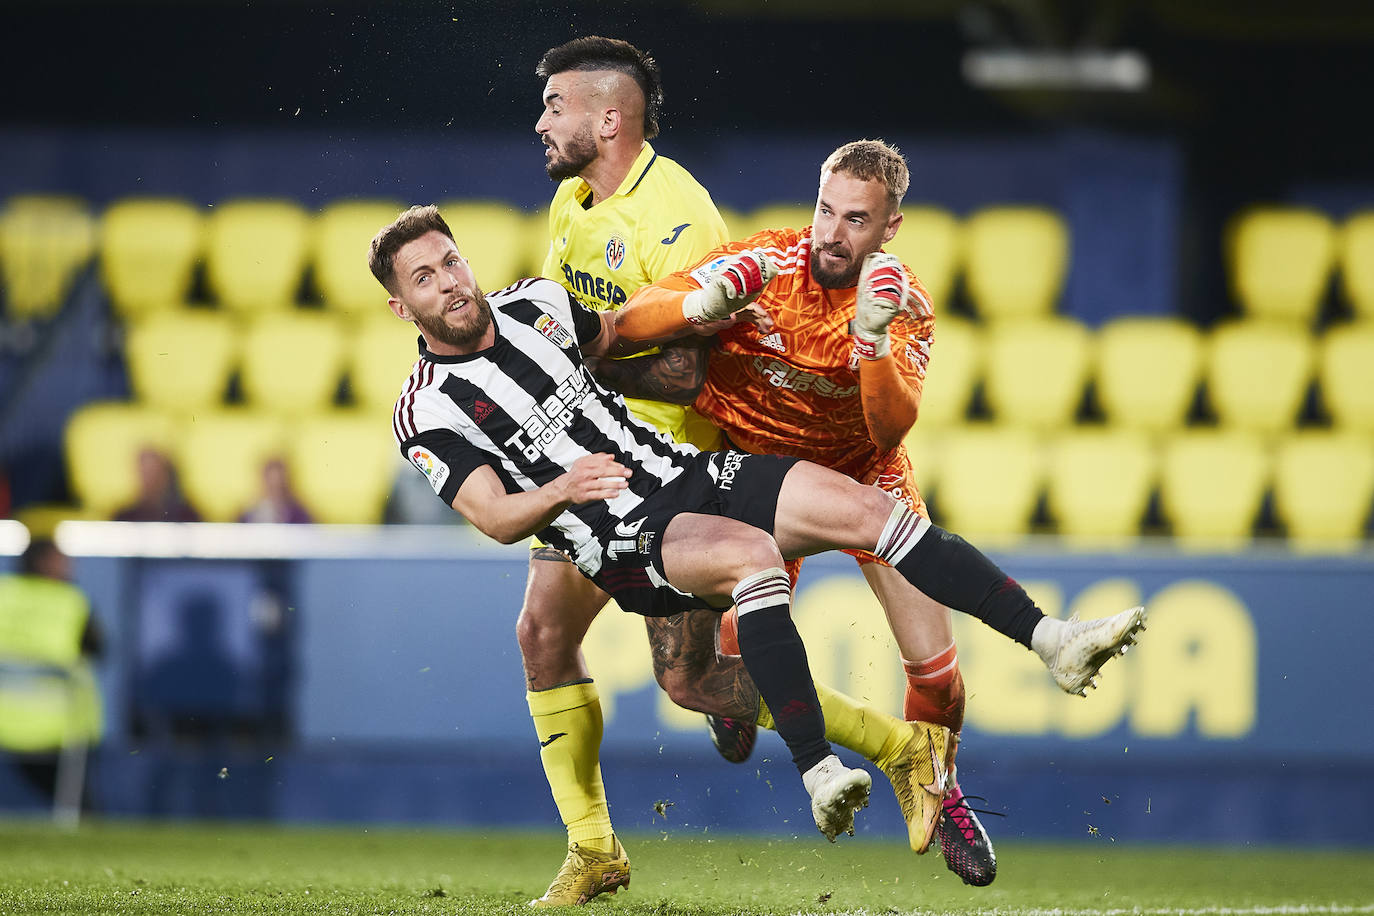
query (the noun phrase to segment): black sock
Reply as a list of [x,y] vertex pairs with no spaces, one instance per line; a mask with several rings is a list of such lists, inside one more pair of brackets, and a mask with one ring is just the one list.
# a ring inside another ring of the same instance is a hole
[[1029,648],[1033,631],[1044,615],[1017,582],[961,537],[932,524],[899,504],[889,519],[874,553],[897,568],[908,581],[934,600],[952,609],[975,616],[994,629]]
[[824,718],[810,673],[804,645],[790,616],[790,584],[784,569],[774,568],[748,577],[740,582],[734,592],[738,612],[738,641],[743,662],[773,717],[776,729],[787,745],[799,772],[804,773],[833,752],[825,737]]

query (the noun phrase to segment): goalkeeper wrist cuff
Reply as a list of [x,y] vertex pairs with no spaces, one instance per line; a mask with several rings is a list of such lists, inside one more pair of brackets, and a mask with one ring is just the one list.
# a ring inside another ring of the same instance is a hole
[[723,297],[711,296],[712,290],[709,286],[686,294],[682,302],[682,313],[684,318],[693,325],[700,325],[720,320],[730,314],[728,308],[724,309],[724,315],[712,315],[712,311],[721,311],[720,304],[716,300]]
[[871,360],[879,359],[889,355],[890,351],[890,343],[889,336],[885,333],[877,340],[870,340],[858,335],[854,335],[855,351],[860,358]]

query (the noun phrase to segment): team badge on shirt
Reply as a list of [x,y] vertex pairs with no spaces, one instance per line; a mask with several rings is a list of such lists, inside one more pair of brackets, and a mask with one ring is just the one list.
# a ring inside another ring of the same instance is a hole
[[413,464],[426,476],[436,493],[439,493],[450,472],[448,465],[425,448],[416,446],[409,450],[408,457]]
[[605,259],[608,266],[611,270],[618,270],[624,262],[626,251],[626,243],[618,236],[612,236],[606,244],[605,253]]
[[549,315],[545,314],[540,316],[534,323],[534,328],[551,341],[561,348],[568,349],[572,347],[575,342],[572,334],[557,321]]

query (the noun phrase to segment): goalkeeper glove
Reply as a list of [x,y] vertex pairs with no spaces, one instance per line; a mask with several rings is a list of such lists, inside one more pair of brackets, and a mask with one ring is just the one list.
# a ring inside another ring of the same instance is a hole
[[760,295],[767,284],[777,273],[777,268],[769,258],[760,251],[749,249],[725,259],[707,278],[701,289],[688,293],[683,301],[682,309],[684,317],[695,326],[725,319],[749,305]]
[[908,275],[896,255],[883,252],[873,252],[866,257],[861,270],[856,293],[856,312],[852,328],[856,341],[856,349],[860,357],[872,360],[889,355],[890,346],[887,328],[899,310],[905,306],[909,291]]

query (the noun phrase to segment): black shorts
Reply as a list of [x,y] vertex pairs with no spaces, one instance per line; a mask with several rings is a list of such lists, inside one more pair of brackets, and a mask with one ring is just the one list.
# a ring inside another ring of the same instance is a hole
[[601,570],[591,579],[614,598],[624,610],[647,616],[666,617],[685,610],[708,608],[724,610],[696,596],[673,588],[664,576],[661,552],[663,534],[671,520],[682,513],[715,515],[738,520],[772,534],[774,530],[778,496],[784,478],[799,458],[728,451],[700,453],[686,471],[643,502],[637,510],[610,530],[599,533],[603,553]]

